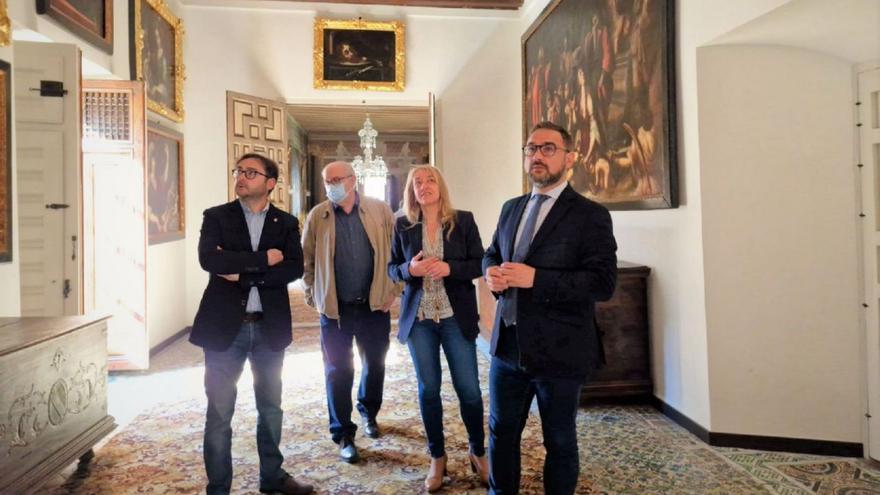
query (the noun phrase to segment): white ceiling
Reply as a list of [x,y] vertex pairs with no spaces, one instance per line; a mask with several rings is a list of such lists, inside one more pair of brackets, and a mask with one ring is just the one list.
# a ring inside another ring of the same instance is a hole
[[371,122],[380,135],[428,135],[429,131],[430,119],[428,107],[360,105],[362,106],[289,104],[286,109],[303,128],[311,134],[350,134],[357,137],[357,131],[362,128],[367,115],[369,115]]
[[792,0],[792,1],[717,38],[712,44],[763,44],[792,46],[817,51],[841,58],[854,64],[867,62],[880,61],[880,0]]

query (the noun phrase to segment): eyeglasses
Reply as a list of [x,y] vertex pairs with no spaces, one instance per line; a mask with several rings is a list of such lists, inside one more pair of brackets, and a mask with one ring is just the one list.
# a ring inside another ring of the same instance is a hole
[[235,168],[231,173],[233,178],[238,178],[238,176],[243,175],[250,180],[254,179],[258,174],[267,178],[272,178],[268,175],[253,169],[243,169]]
[[354,175],[349,174],[344,176],[334,178],[327,180],[326,178],[324,181],[325,184],[330,185],[337,185],[341,183],[348,178],[352,177]]
[[[552,157],[556,152],[559,149],[556,144],[549,142],[539,145],[533,144],[529,144],[523,147],[522,150],[525,156],[529,157],[534,156],[537,151],[540,150],[542,155],[546,157]],[[570,150],[562,148],[563,152],[567,152]]]

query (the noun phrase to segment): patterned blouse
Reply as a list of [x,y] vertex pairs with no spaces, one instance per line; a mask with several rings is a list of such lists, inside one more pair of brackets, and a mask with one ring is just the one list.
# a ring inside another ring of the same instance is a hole
[[[418,320],[431,319],[438,323],[443,318],[448,318],[454,315],[442,278],[434,279],[424,276],[422,285],[423,289],[417,316]],[[435,233],[435,237],[431,238],[428,231],[426,222],[422,222],[423,246],[423,257],[428,258],[434,256],[441,260],[443,259],[443,228],[438,228]]]

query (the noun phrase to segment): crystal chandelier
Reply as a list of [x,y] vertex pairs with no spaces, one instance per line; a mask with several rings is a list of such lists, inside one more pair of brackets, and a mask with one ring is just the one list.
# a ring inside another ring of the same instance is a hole
[[363,154],[355,157],[352,163],[358,182],[362,184],[373,178],[379,178],[384,180],[388,174],[386,164],[380,155],[373,157],[373,152],[376,146],[378,131],[374,129],[369,118],[369,114],[367,114],[363,127],[358,133]]

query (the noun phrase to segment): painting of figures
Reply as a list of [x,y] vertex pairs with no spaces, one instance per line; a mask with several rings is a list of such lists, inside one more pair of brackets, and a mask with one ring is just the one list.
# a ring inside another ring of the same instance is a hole
[[579,192],[611,209],[638,209],[669,208],[678,206],[675,143],[673,2],[665,0],[558,0],[550,4],[523,36],[524,135],[538,122],[551,121],[570,130],[577,156],[570,183]]

